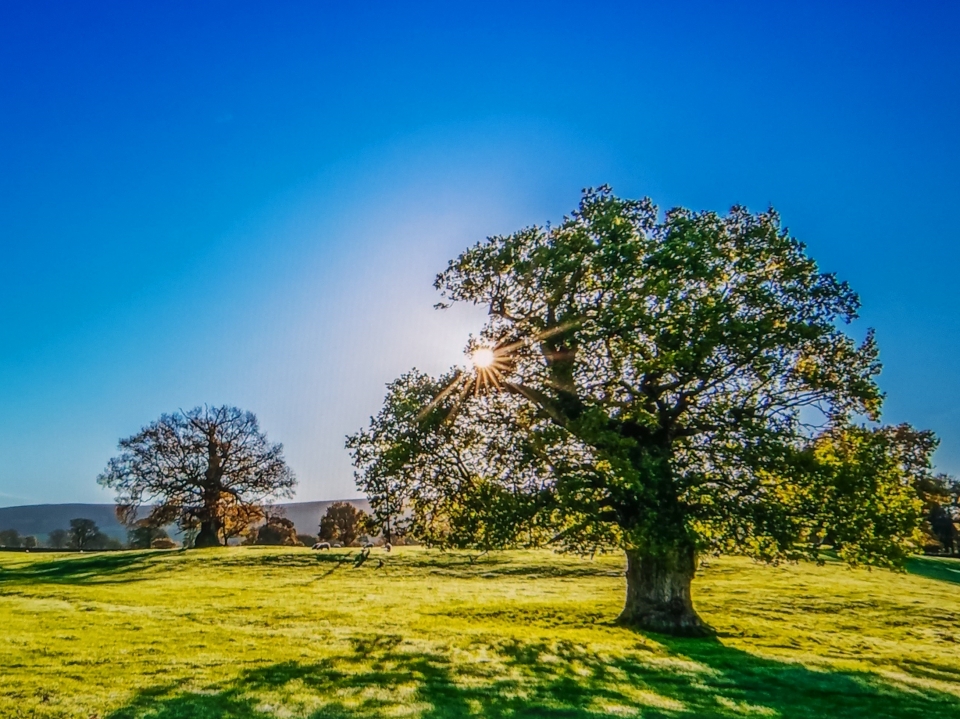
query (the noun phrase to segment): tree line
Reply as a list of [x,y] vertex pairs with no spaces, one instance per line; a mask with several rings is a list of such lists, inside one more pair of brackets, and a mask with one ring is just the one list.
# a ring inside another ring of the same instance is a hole
[[56,529],[48,534],[46,541],[42,542],[34,535],[21,536],[16,529],[0,530],[0,546],[7,548],[21,548],[26,549],[43,548],[82,551],[118,550],[123,548],[123,543],[118,540],[103,533],[94,521],[86,518],[76,518],[69,521],[69,529]]
[[[185,534],[181,543],[172,540],[165,528],[156,526],[149,520],[141,520],[128,529],[126,544],[103,533],[92,519],[78,518],[70,521],[70,530],[57,529],[51,532],[43,543],[33,535],[21,536],[16,529],[0,530],[0,547],[22,549],[38,548],[80,551],[111,551],[123,549],[170,549],[180,546],[195,547],[196,535]],[[369,515],[346,502],[333,502],[320,519],[317,534],[298,533],[292,521],[278,514],[267,514],[261,525],[248,527],[243,534],[243,545],[310,546],[320,540],[347,547],[360,545],[361,540],[374,537],[378,532]]]

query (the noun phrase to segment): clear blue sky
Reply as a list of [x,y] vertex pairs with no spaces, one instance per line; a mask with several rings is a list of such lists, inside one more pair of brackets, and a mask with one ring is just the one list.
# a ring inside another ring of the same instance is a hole
[[960,6],[956,3],[701,3],[497,3],[416,5],[297,2],[2,3],[0,15],[0,504],[110,500],[94,482],[120,439],[162,413],[203,403],[230,403],[255,411],[271,437],[284,442],[304,500],[356,495],[342,439],[377,411],[386,381],[413,365],[435,372],[456,361],[480,318],[472,312],[434,312],[432,278],[458,250],[482,237],[557,218],[575,207],[581,187],[609,183],[623,196],[651,195],[660,205],[722,210],[737,202],[758,210],[773,204],[822,265],[851,282],[865,303],[857,331],[876,326],[884,360],[885,420],[932,428],[944,439],[937,460],[943,470],[960,472],[960,323],[956,274],[960,257]]

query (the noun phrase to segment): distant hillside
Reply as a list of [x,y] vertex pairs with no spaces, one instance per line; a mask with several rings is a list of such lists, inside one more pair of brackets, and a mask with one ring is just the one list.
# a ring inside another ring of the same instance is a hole
[[[41,539],[56,529],[67,529],[71,519],[84,518],[94,520],[104,533],[125,541],[127,530],[116,518],[113,504],[42,504],[0,508],[0,530],[15,529],[23,536],[33,535]],[[321,516],[334,501],[346,501],[364,511],[370,511],[369,502],[365,499],[283,503],[275,506],[284,516],[293,521],[299,533],[316,534]]]

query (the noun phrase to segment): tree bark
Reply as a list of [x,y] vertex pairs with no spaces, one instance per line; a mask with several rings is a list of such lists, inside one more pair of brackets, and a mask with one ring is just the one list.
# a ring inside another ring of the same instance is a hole
[[209,520],[201,523],[200,531],[197,536],[194,543],[194,547],[198,548],[216,546],[221,546],[220,535],[220,530],[219,523],[214,520]]
[[695,573],[696,557],[692,547],[681,547],[664,554],[649,554],[636,549],[627,549],[626,596],[624,608],[618,620],[622,624],[656,632],[678,636],[704,636],[712,634],[712,629],[704,623],[693,608],[691,596],[691,583]]

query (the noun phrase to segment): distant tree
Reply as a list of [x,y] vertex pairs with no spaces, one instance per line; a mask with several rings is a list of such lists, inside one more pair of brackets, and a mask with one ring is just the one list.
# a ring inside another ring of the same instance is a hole
[[38,541],[36,537],[31,535],[29,535],[23,538],[23,547],[30,549],[36,548],[38,545]]
[[268,516],[266,522],[258,528],[255,543],[261,545],[296,546],[298,542],[296,530],[293,522],[286,518],[278,516]]
[[69,533],[63,529],[57,529],[50,532],[48,536],[47,545],[54,549],[62,549],[68,546],[70,538]]
[[72,548],[83,551],[83,550],[98,549],[102,548],[104,535],[100,531],[96,523],[92,520],[84,518],[78,518],[70,520],[69,543]]
[[952,477],[941,474],[931,478],[921,486],[921,498],[924,504],[929,533],[940,551],[953,555],[960,550],[960,530],[957,525],[960,521],[960,481]]
[[776,514],[767,509],[764,522],[793,525],[782,534],[806,543],[809,554],[815,558],[821,541],[828,537],[841,558],[852,564],[896,565],[919,546],[923,518],[923,503],[918,490],[932,478],[931,457],[938,443],[932,432],[916,430],[905,424],[887,427],[848,426],[828,429],[813,440],[798,465],[795,477],[786,482],[780,478],[768,483],[768,489],[779,498]]
[[91,550],[103,550],[112,551],[124,549],[123,543],[121,540],[101,532],[99,532],[90,543],[89,548]]
[[296,481],[293,472],[284,462],[282,444],[269,442],[260,428],[255,414],[232,407],[197,407],[190,411],[165,415],[133,436],[120,441],[121,454],[111,460],[97,482],[115,490],[119,517],[126,523],[132,523],[138,509],[146,504],[153,505],[148,520],[156,527],[177,521],[182,528],[199,527],[194,546],[216,546],[224,542],[224,527],[229,524],[231,537],[239,533],[235,520],[256,516],[252,508],[261,506],[268,499],[291,496]]
[[264,520],[266,515],[263,507],[257,504],[245,504],[237,500],[230,494],[224,493],[221,503],[222,515],[221,535],[225,544],[232,538],[247,534],[251,527]]
[[155,540],[160,539],[169,539],[168,533],[162,528],[153,526],[148,523],[139,523],[133,529],[128,530],[128,546],[132,549],[144,549],[151,548]]
[[18,548],[22,546],[22,539],[17,529],[8,529],[0,531],[0,546],[15,548]]
[[338,542],[348,546],[358,539],[361,534],[369,531],[366,513],[347,502],[334,502],[327,509],[320,522],[319,529],[319,535],[320,539],[331,542]]
[[[814,506],[794,499],[810,486],[832,487],[837,505],[850,510],[841,525],[852,545],[845,555],[853,561],[896,562],[913,542],[914,503],[903,498],[892,484],[910,481],[883,452],[893,449],[884,438],[849,426],[856,418],[879,420],[882,395],[874,379],[881,369],[873,332],[856,342],[842,327],[857,317],[860,300],[848,285],[820,269],[772,210],[757,214],[735,206],[726,216],[677,208],[662,214],[650,200],[622,200],[604,188],[585,191],[578,209],[556,226],[530,227],[474,245],[452,261],[435,282],[447,301],[483,305],[490,317],[476,343],[476,369],[454,371],[438,383],[426,403],[415,376],[392,386],[382,414],[351,440],[360,488],[372,487],[371,504],[381,506],[384,485],[391,488],[393,513],[402,499],[418,524],[433,526],[438,542],[458,542],[464,534],[492,542],[548,536],[560,547],[580,552],[618,546],[627,556],[627,588],[621,623],[674,634],[708,632],[693,606],[691,586],[702,551],[736,551],[771,560],[816,551],[815,516],[794,516]],[[846,501],[843,483],[850,479],[861,501]],[[896,517],[885,514],[881,497],[894,497]],[[871,485],[865,469],[873,463],[881,478]],[[459,442],[455,453],[429,433]]]
[[317,535],[301,534],[297,534],[296,538],[299,544],[306,546],[311,546],[316,543],[318,538]]
[[175,549],[178,545],[173,540],[167,537],[158,537],[151,541],[150,549]]

